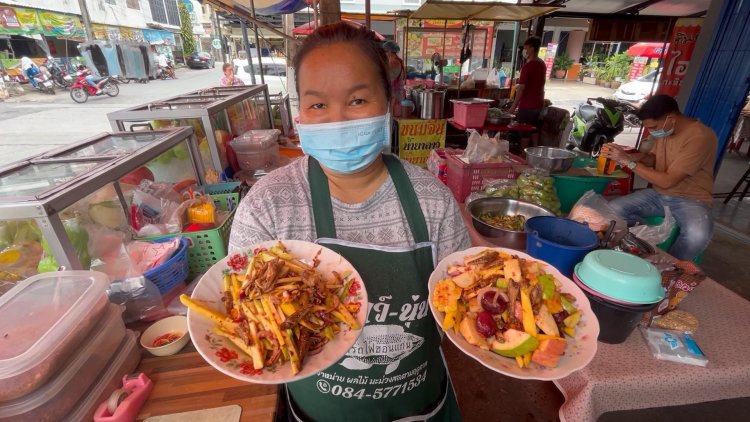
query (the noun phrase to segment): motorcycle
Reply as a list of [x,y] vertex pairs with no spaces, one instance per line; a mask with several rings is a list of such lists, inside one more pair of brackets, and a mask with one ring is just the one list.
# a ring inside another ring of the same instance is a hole
[[70,88],[70,95],[73,100],[78,103],[85,103],[88,99],[89,96],[107,95],[111,97],[116,97],[119,93],[119,87],[113,80],[113,76],[108,76],[102,79],[99,83],[101,87],[101,91],[97,93],[97,87],[89,84],[86,80],[86,74],[82,73],[77,75],[77,80]]
[[29,79],[33,78],[36,85],[32,84],[33,87],[41,92],[53,95],[57,92],[55,92],[54,84],[46,73],[41,71],[38,67],[32,67],[31,73],[27,75]]
[[[566,147],[570,150],[576,149],[588,153],[593,157],[597,157],[603,145],[614,141],[614,137],[621,133],[624,129],[625,105],[617,100],[600,98],[588,98],[586,102],[579,104],[571,119],[573,126]],[[591,103],[596,101],[596,105]]]
[[163,80],[165,80],[169,78],[174,79],[176,79],[173,63],[169,60],[166,67],[160,66],[159,67],[158,77]]
[[73,84],[73,79],[64,68],[62,68],[56,63],[52,57],[49,57],[47,61],[44,66],[50,75],[52,81],[56,86],[60,88],[65,89]]
[[634,128],[639,128],[642,124],[641,120],[637,115],[639,108],[635,105],[631,103],[627,102],[619,101],[620,107],[622,108],[623,112],[624,123],[625,127]]

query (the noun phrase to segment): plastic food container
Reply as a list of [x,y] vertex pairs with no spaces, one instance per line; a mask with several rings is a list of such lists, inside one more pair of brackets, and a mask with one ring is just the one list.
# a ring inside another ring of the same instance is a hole
[[625,341],[633,331],[645,313],[655,308],[658,304],[656,303],[648,305],[634,305],[630,306],[616,303],[594,295],[584,290],[584,293],[590,302],[592,310],[596,316],[600,326],[600,331],[598,337],[598,341],[609,344],[619,344]]
[[478,98],[472,99],[450,100],[453,104],[454,114],[453,118],[456,123],[466,128],[479,128],[483,127],[488,111],[491,100],[487,100]]
[[269,135],[259,136],[246,134],[231,141],[230,145],[236,156],[239,167],[244,170],[256,170],[269,168],[278,164],[279,158],[279,146],[277,141],[278,135],[274,136]]
[[110,305],[106,313],[99,323],[77,346],[76,352],[66,363],[65,367],[43,386],[29,395],[6,402],[0,403],[0,420],[7,422],[44,422],[59,421],[71,410],[96,380],[125,337],[126,332],[122,316],[122,308],[118,305]]
[[576,265],[575,273],[579,280],[595,292],[629,305],[641,305],[659,302],[664,298],[665,292],[661,284],[661,274],[655,266],[643,259],[628,253],[610,250],[598,250],[587,254],[581,263]]
[[106,290],[109,281],[105,274],[91,271],[69,271],[39,274],[21,282],[0,298],[0,395],[0,402],[12,400],[35,391],[72,359],[73,352],[83,343],[86,337],[105,312],[108,302]]
[[125,338],[119,346],[118,350],[101,373],[98,375],[96,383],[84,394],[82,399],[64,420],[64,422],[69,422],[92,421],[95,410],[103,402],[108,399],[115,390],[121,387],[123,376],[132,373],[137,367],[140,361],[141,355],[137,340],[137,334],[131,330],[126,330]]

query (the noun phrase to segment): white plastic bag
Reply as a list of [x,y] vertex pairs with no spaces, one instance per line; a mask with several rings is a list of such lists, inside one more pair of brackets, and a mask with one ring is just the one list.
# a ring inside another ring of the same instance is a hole
[[467,142],[467,147],[462,156],[466,160],[470,163],[481,163],[504,162],[509,150],[509,144],[507,140],[500,140],[498,137],[490,138],[486,135],[481,135],[475,130],[469,129],[469,138]]
[[672,215],[668,207],[664,206],[664,220],[659,226],[639,225],[630,228],[630,232],[639,238],[654,245],[657,245],[665,241],[669,236],[676,223],[676,221]]
[[611,221],[615,220],[615,230],[627,229],[626,221],[613,210],[606,199],[592,190],[589,190],[579,199],[570,211],[568,218],[578,222],[588,224],[590,229],[595,232],[607,230]]

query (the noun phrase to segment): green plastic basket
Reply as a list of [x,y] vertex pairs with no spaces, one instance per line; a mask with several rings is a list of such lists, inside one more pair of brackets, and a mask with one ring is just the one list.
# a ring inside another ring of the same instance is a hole
[[225,211],[231,211],[238,206],[239,202],[242,199],[238,193],[232,191],[241,184],[238,182],[228,182],[226,183],[214,184],[208,185],[203,188],[205,193],[210,195],[217,209]]
[[141,238],[141,240],[154,240],[169,237],[182,236],[188,239],[190,243],[187,253],[190,277],[193,277],[207,270],[214,264],[223,258],[227,256],[228,242],[235,211],[233,209],[229,215],[221,226],[215,229],[191,232],[185,232],[177,234],[171,234]]
[[568,175],[554,175],[556,191],[561,204],[561,211],[567,214],[575,204],[587,191],[592,190],[596,193],[602,194],[610,183],[614,181],[612,178],[598,177],[570,176]]

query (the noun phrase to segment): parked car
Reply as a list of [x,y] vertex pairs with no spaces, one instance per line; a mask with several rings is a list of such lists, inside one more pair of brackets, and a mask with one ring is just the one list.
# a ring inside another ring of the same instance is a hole
[[187,61],[188,67],[192,69],[202,68],[206,68],[206,69],[215,67],[215,61],[211,54],[206,52],[193,52],[189,57]]
[[[287,94],[288,90],[286,74],[287,68],[286,60],[284,58],[270,57],[262,57],[261,62],[263,66],[264,76],[265,83],[268,85],[268,91],[270,95],[282,93],[282,95]],[[234,59],[233,62],[235,76],[241,79],[247,85],[252,85],[252,77],[250,73],[250,68],[246,59]],[[253,57],[253,67],[256,78],[256,83],[260,85],[260,70],[257,57]]]
[[[642,105],[657,90],[662,70],[660,69],[657,76],[657,70],[654,70],[630,82],[621,85],[617,90],[614,95],[618,100],[624,101],[638,105]],[[653,82],[656,78],[656,83]]]

